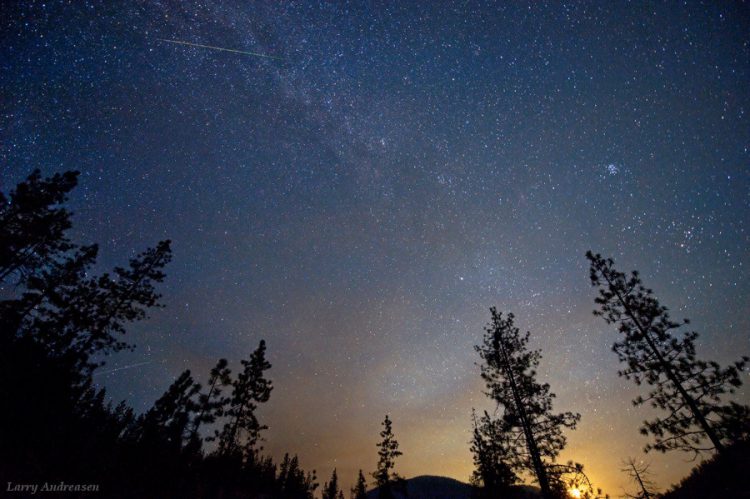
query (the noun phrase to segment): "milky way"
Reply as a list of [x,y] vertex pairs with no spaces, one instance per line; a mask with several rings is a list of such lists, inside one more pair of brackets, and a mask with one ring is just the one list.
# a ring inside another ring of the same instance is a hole
[[[276,456],[298,451],[303,466],[326,478],[335,466],[346,484],[352,482],[357,469],[374,470],[379,423],[388,412],[404,453],[396,468],[407,476],[441,473],[467,481],[472,465],[468,447],[471,407],[493,409],[482,392],[474,350],[492,305],[514,314],[544,354],[541,375],[558,395],[556,408],[581,412],[583,420],[562,457],[583,462],[594,481],[616,495],[627,482],[619,463],[629,455],[651,460],[655,480],[664,488],[692,467],[682,455],[643,456],[638,425],[654,413],[629,403],[639,389],[616,376],[615,332],[591,315],[594,293],[587,282],[586,249],[613,257],[623,270],[636,269],[677,317],[687,316],[701,335],[699,354],[725,362],[750,351],[748,255],[750,209],[749,26],[746,6],[740,3],[628,4],[619,2],[433,5],[417,2],[386,6],[374,3],[242,2],[81,2],[11,2],[3,7],[0,53],[0,186],[5,191],[36,166],[47,172],[79,168],[82,182],[72,199],[78,240],[102,244],[102,268],[112,267],[161,238],[173,238],[175,257],[162,290],[167,307],[129,331],[137,351],[112,359],[109,365],[143,365],[100,377],[112,396],[144,411],[184,368],[203,378],[219,356],[238,364],[265,337],[275,390],[259,417],[269,425],[264,450]],[[161,38],[278,57],[273,59],[162,42]]]

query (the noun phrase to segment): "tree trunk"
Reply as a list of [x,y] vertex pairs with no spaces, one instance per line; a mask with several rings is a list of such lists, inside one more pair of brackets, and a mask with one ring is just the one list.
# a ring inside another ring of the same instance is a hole
[[650,493],[647,490],[645,486],[635,465],[631,463],[631,465],[633,469],[636,476],[636,478],[642,490],[643,496],[644,499],[650,499],[651,497]]
[[[628,305],[619,291],[614,292],[628,315],[641,333],[670,380],[674,385],[690,409],[699,425],[711,441],[718,452],[721,453],[725,451],[725,447],[700,411],[694,398],[690,396],[683,386],[679,377],[673,370],[649,335],[647,329],[641,325],[633,312]],[[613,285],[609,278],[605,274],[605,278],[610,286],[610,289],[616,289]]]
[[502,342],[497,341],[498,346],[502,353],[508,379],[511,386],[512,393],[521,422],[526,442],[540,487],[542,495],[544,499],[553,499],[548,477],[537,446],[528,416],[523,405],[521,395],[517,386],[510,362]]

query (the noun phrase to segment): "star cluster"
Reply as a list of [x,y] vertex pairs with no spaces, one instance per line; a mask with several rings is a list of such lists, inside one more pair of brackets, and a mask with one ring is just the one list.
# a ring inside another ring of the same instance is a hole
[[[466,480],[472,467],[468,446],[471,408],[492,408],[483,393],[473,346],[479,342],[492,305],[515,314],[544,356],[541,375],[558,395],[557,408],[581,412],[582,422],[563,457],[583,462],[594,481],[616,494],[627,482],[618,465],[626,456],[640,456],[644,441],[636,429],[649,412],[629,404],[638,390],[616,375],[615,332],[591,315],[594,293],[587,282],[586,249],[614,257],[621,269],[638,269],[663,302],[701,332],[700,354],[726,363],[750,347],[748,255],[750,208],[750,125],[746,108],[750,100],[750,27],[742,4],[594,2],[467,3],[275,2],[14,2],[4,8],[0,59],[0,185],[5,191],[32,170],[81,169],[81,185],[72,198],[78,239],[102,243],[102,268],[109,267],[162,238],[172,238],[175,255],[163,292],[167,307],[130,331],[138,350],[111,360],[110,366],[136,366],[97,377],[111,393],[144,411],[182,369],[205,374],[218,357],[246,357],[261,337],[267,339],[275,389],[260,417],[269,424],[265,445],[269,453],[299,452],[303,465],[326,477],[335,466],[345,483],[352,482],[358,468],[373,470],[379,421],[389,412],[404,453],[398,467],[404,475],[443,474]],[[648,456],[661,487],[678,480],[692,466],[680,456]],[[275,59],[168,43],[166,39],[269,55]]]

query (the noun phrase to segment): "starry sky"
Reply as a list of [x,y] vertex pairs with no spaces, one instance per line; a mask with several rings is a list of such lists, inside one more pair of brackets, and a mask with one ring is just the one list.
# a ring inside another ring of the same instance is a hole
[[[641,390],[616,375],[615,331],[591,314],[595,292],[588,283],[586,249],[613,257],[622,270],[637,269],[676,317],[690,317],[700,334],[699,354],[725,363],[750,350],[749,224],[750,220],[750,11],[746,2],[454,2],[208,2],[75,2],[3,2],[0,27],[0,188],[6,191],[37,166],[47,173],[79,168],[82,180],[71,198],[77,240],[101,243],[101,269],[109,268],[162,238],[172,238],[174,255],[163,290],[166,307],[129,330],[136,352],[114,356],[96,378],[115,397],[145,411],[184,368],[204,379],[217,358],[227,357],[235,368],[265,337],[275,390],[259,417],[270,426],[264,448],[277,458],[290,450],[325,480],[335,466],[347,487],[359,469],[374,470],[380,421],[389,412],[403,453],[396,467],[403,475],[442,474],[466,481],[473,469],[469,449],[471,407],[493,409],[483,392],[473,345],[480,343],[491,305],[513,313],[544,355],[539,375],[558,394],[556,409],[580,411],[582,421],[561,458],[583,462],[593,481],[617,496],[628,483],[619,463],[630,455],[651,461],[654,481],[664,488],[692,468],[687,455],[643,455],[638,425],[654,413],[629,403]],[[173,40],[262,54],[270,57],[169,43]],[[750,401],[750,389],[743,387],[738,399]]]

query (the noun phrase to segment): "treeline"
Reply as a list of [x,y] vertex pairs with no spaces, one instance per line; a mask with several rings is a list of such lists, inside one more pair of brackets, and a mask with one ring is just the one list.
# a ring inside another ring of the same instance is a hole
[[[262,431],[268,428],[256,416],[260,405],[268,402],[274,387],[266,372],[272,367],[266,358],[266,345],[263,340],[233,374],[226,359],[220,359],[200,384],[189,369],[180,374],[148,411],[139,416],[124,402],[115,405],[108,401],[105,389],[95,387],[93,376],[109,354],[134,348],[124,340],[127,324],[146,318],[149,309],[161,307],[156,286],[165,279],[164,269],[171,259],[170,241],[166,240],[130,259],[129,265],[98,276],[92,274],[98,251],[97,245],[81,246],[68,239],[72,214],[63,206],[77,182],[78,172],[65,172],[44,179],[38,169],[6,196],[0,191],[0,401],[0,482],[8,484],[9,490],[35,483],[96,484],[97,491],[108,497],[162,498],[221,497],[312,498],[320,486],[315,471],[304,471],[297,456],[286,454],[279,464],[262,454]],[[382,497],[392,497],[390,490],[403,490],[403,479],[393,472],[395,458],[400,455],[389,417],[385,417],[378,454],[379,459],[372,483],[379,488]],[[335,471],[321,489],[323,499],[344,499],[344,492]],[[351,499],[365,499],[368,485],[361,469],[356,483],[348,492]]]
[[[269,401],[273,389],[263,340],[234,373],[222,358],[199,382],[189,370],[181,373],[149,410],[139,416],[124,402],[114,405],[93,382],[93,376],[111,353],[133,348],[124,340],[127,324],[145,319],[149,310],[161,306],[156,286],[165,278],[164,269],[171,258],[170,241],[164,241],[132,258],[128,265],[95,277],[92,273],[99,247],[75,244],[68,237],[72,215],[63,205],[78,179],[75,171],[43,178],[37,170],[7,195],[0,193],[0,401],[0,478],[7,483],[96,483],[106,497],[223,497],[313,498],[318,488],[324,499],[342,499],[346,496],[335,471],[320,488],[315,471],[303,471],[296,456],[287,454],[279,464],[262,454],[262,432],[268,427],[257,419],[258,406]],[[615,270],[613,261],[588,252],[591,282],[599,291],[596,313],[621,334],[612,348],[625,367],[618,374],[650,389],[633,404],[653,406],[661,415],[644,423],[640,433],[653,437],[646,450],[712,452],[725,457],[746,449],[750,430],[750,408],[724,398],[740,386],[747,357],[727,367],[697,358],[694,332],[679,332],[688,322],[675,322],[634,271],[630,276]],[[566,444],[565,430],[575,430],[580,414],[554,411],[552,387],[536,380],[542,353],[528,348],[530,335],[517,329],[514,316],[493,309],[482,343],[477,347],[487,394],[497,405],[496,412],[473,413],[472,451],[476,470],[471,478],[478,498],[519,497],[522,477],[533,476],[544,499],[604,496],[590,482],[580,463],[557,464],[556,459]],[[406,481],[393,470],[400,453],[389,416],[385,417],[378,447],[378,466],[371,476],[381,499],[406,496]],[[626,469],[637,486],[632,497],[656,497],[644,470],[631,461]],[[352,499],[367,497],[367,482],[361,469],[356,484],[348,492]]]
[[190,371],[184,371],[146,413],[138,416],[124,402],[114,405],[107,400],[105,389],[96,389],[92,376],[109,354],[133,347],[123,340],[127,324],[146,318],[148,310],[160,306],[155,286],[165,278],[163,270],[171,258],[170,241],[163,241],[130,260],[129,265],[98,276],[91,275],[98,251],[97,245],[83,246],[70,242],[71,214],[63,205],[77,181],[77,171],[45,178],[37,170],[7,195],[0,193],[0,371],[0,471],[4,482],[23,483],[96,483],[107,497],[267,497],[310,498],[318,486],[314,472],[303,471],[296,456],[286,456],[279,465],[261,455],[259,443],[264,426],[256,416],[258,406],[268,401],[273,387],[265,372],[272,366],[265,358],[266,345],[262,340],[233,376],[226,359],[220,359],[203,384],[196,382]]

